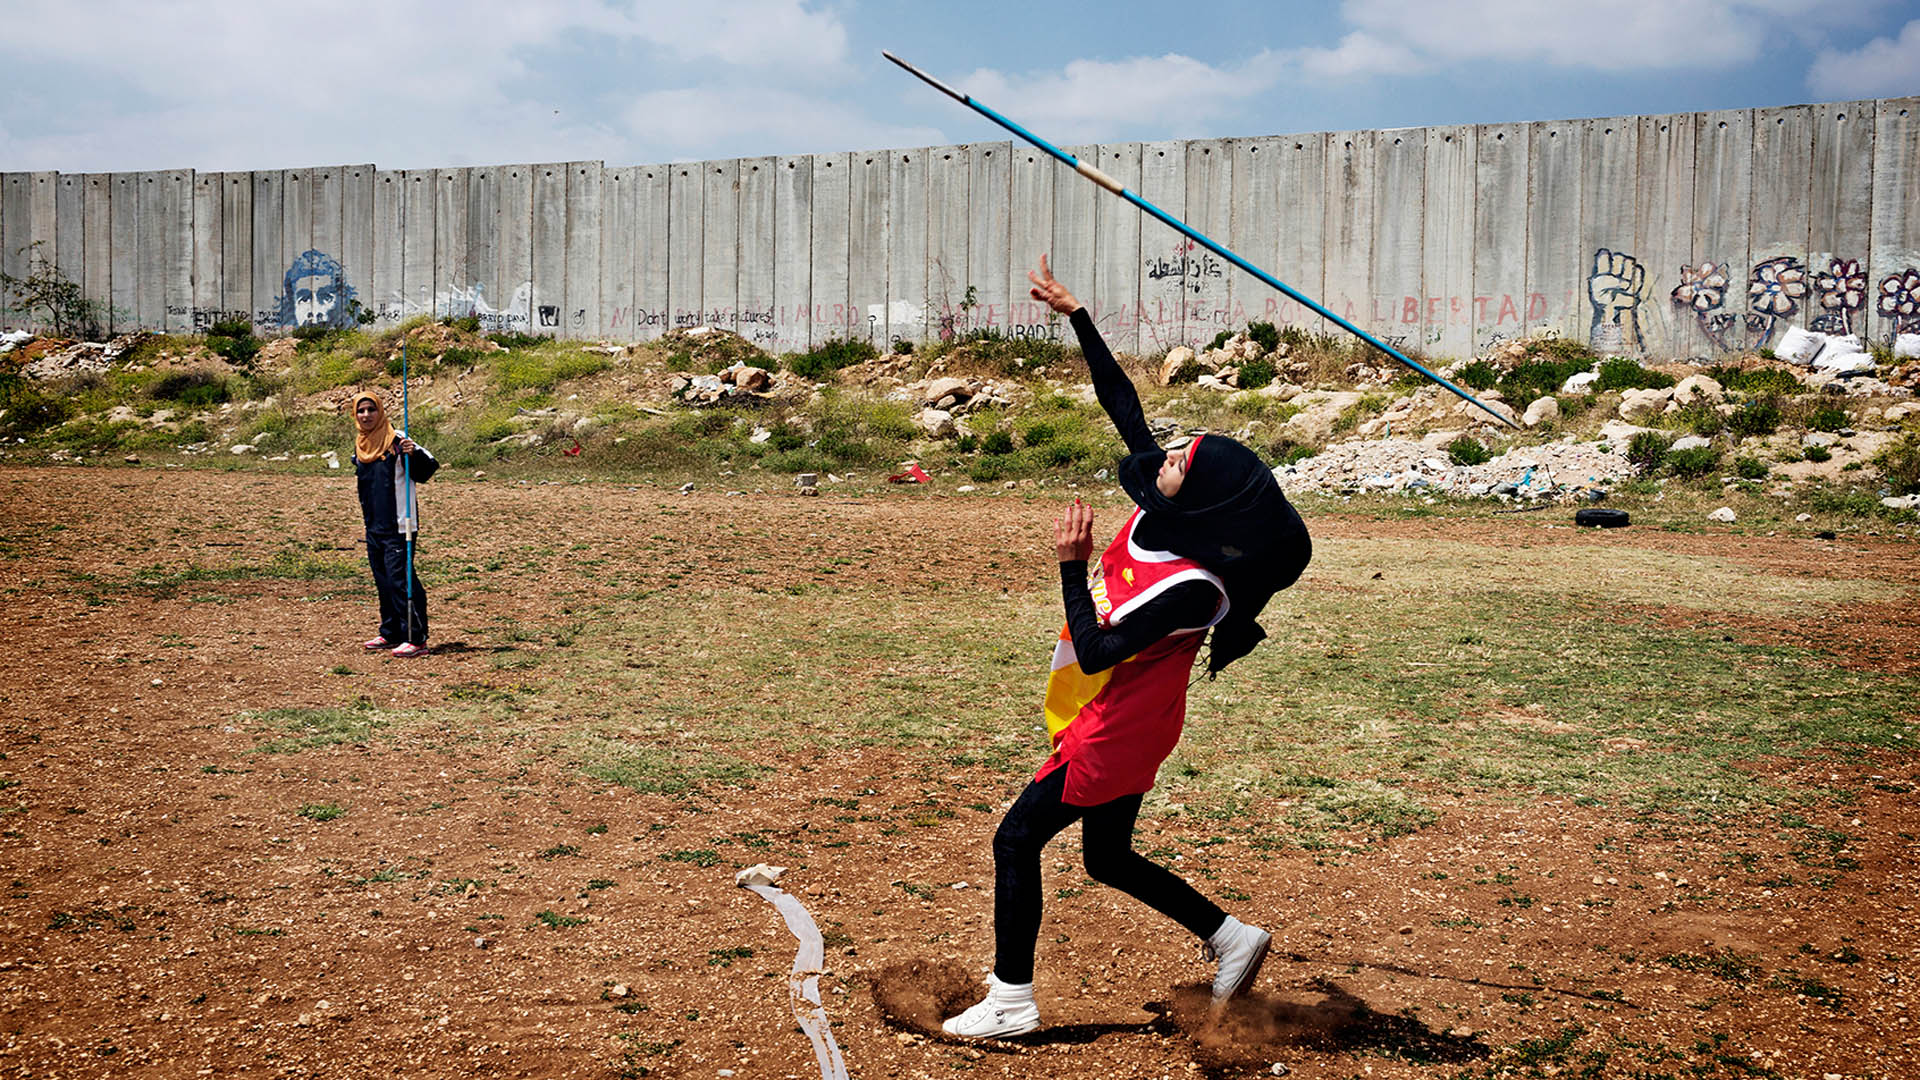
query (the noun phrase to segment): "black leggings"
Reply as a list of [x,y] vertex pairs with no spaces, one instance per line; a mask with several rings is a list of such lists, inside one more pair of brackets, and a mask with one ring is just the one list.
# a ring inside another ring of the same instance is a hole
[[995,909],[996,959],[994,973],[1002,982],[1020,984],[1031,982],[1042,909],[1041,851],[1050,840],[1077,819],[1082,821],[1084,864],[1089,878],[1123,891],[1165,915],[1205,940],[1225,922],[1225,912],[1174,874],[1132,850],[1132,834],[1143,796],[1126,796],[1089,808],[1064,803],[1063,796],[1067,768],[1061,767],[1043,779],[1029,784],[1012,806],[996,832],[993,845],[996,873]]
[[390,642],[406,640],[418,645],[426,643],[428,632],[426,597],[417,572],[411,576],[411,621],[409,617],[409,558],[406,538],[399,534],[378,534],[369,532],[366,537],[369,562],[375,581],[380,613],[380,636]]

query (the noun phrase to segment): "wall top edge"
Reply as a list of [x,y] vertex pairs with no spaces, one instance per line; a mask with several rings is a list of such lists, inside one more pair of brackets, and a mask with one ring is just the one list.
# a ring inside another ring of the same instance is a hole
[[[1391,134],[1430,130],[1508,130],[1547,124],[1580,124],[1609,121],[1621,123],[1749,114],[1774,114],[1799,110],[1859,110],[1866,116],[1875,116],[1886,110],[1920,108],[1920,95],[1897,97],[1771,105],[1658,114],[1630,114],[1423,125],[1366,129],[1344,129],[1196,137],[1156,140],[1115,140],[1095,143],[1057,144],[1068,150],[1194,142],[1235,143],[1269,140],[1326,138],[1362,134]],[[965,149],[975,146],[1012,145],[1012,140],[963,142],[904,147],[859,148],[705,159],[683,158],[609,166],[604,161],[500,162],[453,166],[382,167],[368,162],[340,164],[326,163],[245,170],[176,168],[62,172],[58,170],[0,168],[0,176],[120,176],[172,174],[182,176],[267,174],[354,169],[393,174],[597,165],[603,168],[668,170],[675,166],[772,158],[795,160],[818,156],[903,154]]]

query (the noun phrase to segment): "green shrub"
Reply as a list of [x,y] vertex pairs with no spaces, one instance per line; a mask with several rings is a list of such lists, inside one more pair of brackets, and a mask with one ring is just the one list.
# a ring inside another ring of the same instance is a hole
[[1038,421],[1028,424],[1022,434],[1022,438],[1024,445],[1031,447],[1045,444],[1053,440],[1057,433],[1055,427],[1045,421]]
[[1643,431],[1632,436],[1626,451],[1627,460],[1643,475],[1651,474],[1663,465],[1668,455],[1673,440],[1660,432]]
[[1873,458],[1873,463],[1889,486],[1898,495],[1920,493],[1920,438],[1909,436],[1883,450]]
[[1736,459],[1735,466],[1736,473],[1743,479],[1752,480],[1763,480],[1770,474],[1770,468],[1758,458],[1751,456],[1742,456]]
[[1749,400],[1727,419],[1727,430],[1736,437],[1763,436],[1773,433],[1780,425],[1782,418],[1777,402],[1771,397],[1757,397]]
[[481,326],[481,320],[477,314],[457,317],[449,316],[443,318],[442,323],[457,330],[473,334],[478,334]]
[[1015,448],[1012,435],[1004,430],[995,430],[987,434],[981,441],[981,448],[984,453],[990,455],[1003,455],[1012,453]]
[[1457,370],[1453,381],[1476,390],[1485,390],[1493,388],[1499,380],[1499,371],[1485,360],[1474,360]]
[[984,455],[971,462],[968,471],[969,478],[977,482],[994,482],[1006,478],[1010,459],[1004,455]]
[[1679,450],[1669,449],[1665,456],[1665,467],[1676,476],[1683,478],[1695,478],[1706,475],[1718,465],[1721,457],[1720,451],[1710,445]]
[[1850,418],[1844,409],[1830,404],[1823,404],[1814,408],[1807,418],[1806,425],[1813,430],[1827,432],[1836,432],[1851,425]]
[[1524,360],[1500,377],[1497,384],[1502,393],[1508,397],[1528,401],[1558,392],[1570,376],[1590,369],[1590,360],[1585,358],[1557,360]]
[[1342,434],[1355,430],[1362,424],[1386,411],[1391,402],[1386,394],[1374,394],[1370,393],[1363,396],[1334,419],[1331,429],[1334,434]]
[[1470,436],[1462,435],[1447,444],[1446,449],[1449,459],[1454,465],[1471,466],[1483,464],[1490,460],[1493,455],[1487,446],[1479,440]]
[[544,337],[516,332],[504,332],[488,335],[488,339],[508,350],[531,348],[544,343],[552,339]]
[[549,390],[562,381],[587,376],[609,368],[612,362],[602,356],[578,352],[560,346],[548,350],[506,353],[498,363],[496,373],[500,389],[507,392],[525,389]]
[[1816,463],[1823,463],[1831,459],[1831,452],[1823,446],[1806,446],[1803,451],[1804,460]]
[[1271,448],[1272,455],[1276,460],[1276,464],[1281,466],[1290,465],[1311,457],[1318,453],[1318,448],[1305,444],[1294,443],[1289,440],[1282,440]]
[[0,416],[0,431],[19,436],[33,435],[64,422],[72,413],[72,406],[67,399],[44,391],[36,386],[11,391],[4,416]]
[[1711,437],[1722,431],[1726,425],[1726,419],[1711,405],[1703,401],[1697,401],[1682,407],[1673,417],[1676,425],[1702,437]]
[[1277,372],[1272,362],[1264,356],[1243,363],[1239,370],[1238,384],[1241,389],[1252,390],[1264,387],[1274,382]]
[[1095,455],[1097,449],[1087,440],[1076,437],[1054,439],[1040,448],[1036,458],[1040,464],[1053,468],[1065,468],[1089,459]]
[[[250,370],[264,343],[251,334],[251,325],[241,320],[233,320],[216,323],[205,340],[208,348],[240,370]],[[237,331],[228,334],[221,331]]]
[[1633,389],[1663,389],[1674,386],[1675,381],[1671,376],[1645,368],[1636,361],[1629,358],[1612,358],[1601,363],[1593,388],[1600,392]]
[[1220,330],[1205,349],[1210,350],[1215,350],[1223,348],[1232,338],[1233,332],[1229,330]]
[[1261,346],[1264,351],[1270,353],[1278,347],[1281,339],[1280,333],[1273,323],[1261,321],[1248,322],[1247,329],[1248,337]]
[[786,363],[789,370],[800,377],[816,381],[826,378],[840,369],[876,359],[880,355],[873,345],[863,340],[834,338],[810,351],[788,357]]
[[227,402],[231,396],[227,379],[221,374],[203,368],[164,373],[148,387],[147,393],[152,399],[178,402],[185,407],[204,408]]
[[1777,368],[1761,368],[1745,370],[1722,365],[1706,369],[1703,374],[1719,383],[1726,391],[1747,394],[1771,394],[1792,395],[1805,389],[1790,372]]
[[1581,365],[1580,371],[1590,368],[1598,356],[1584,341],[1573,338],[1552,337],[1530,340],[1525,344],[1526,356],[1544,355],[1562,362],[1578,361]]

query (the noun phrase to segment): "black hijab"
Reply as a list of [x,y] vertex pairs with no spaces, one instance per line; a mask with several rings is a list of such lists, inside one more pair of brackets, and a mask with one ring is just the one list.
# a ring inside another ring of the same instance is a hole
[[1274,594],[1295,582],[1311,558],[1311,541],[1303,522],[1284,496],[1272,472],[1249,447],[1225,436],[1205,435],[1194,445],[1180,490],[1172,497],[1161,494],[1155,481],[1168,452],[1154,449],[1123,458],[1118,470],[1120,485],[1144,512],[1134,534],[1142,547],[1171,552],[1194,560],[1223,579],[1230,611],[1213,630],[1208,666],[1210,676],[1251,651],[1266,634],[1255,620]]

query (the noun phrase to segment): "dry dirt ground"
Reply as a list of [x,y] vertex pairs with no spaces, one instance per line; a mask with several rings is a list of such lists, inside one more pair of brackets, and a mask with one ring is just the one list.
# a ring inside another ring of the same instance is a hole
[[[828,931],[824,1005],[852,1077],[1270,1075],[1277,1063],[1301,1077],[1661,1076],[1906,1077],[1920,1074],[1914,958],[1920,937],[1913,829],[1920,769],[1913,757],[1753,768],[1847,773],[1861,799],[1808,813],[1857,837],[1841,887],[1776,895],[1716,862],[1725,850],[1776,857],[1786,843],[1767,823],[1725,823],[1714,833],[1636,825],[1560,798],[1430,796],[1437,823],[1342,861],[1222,849],[1213,882],[1276,934],[1258,991],[1222,1018],[1205,1013],[1195,944],[1109,889],[1048,898],[1039,995],[1049,1026],[1028,1037],[976,1046],[943,1040],[936,1022],[976,993],[991,922],[990,832],[1022,776],[915,758],[885,744],[835,756],[803,755],[745,787],[651,795],[595,780],[532,735],[471,739],[419,730],[263,756],[257,709],[338,705],[344,691],[399,708],[479,681],[502,642],[461,628],[541,621],[582,599],[576,578],[524,569],[513,554],[582,535],[629,563],[724,585],[751,571],[765,587],[822,579],[785,556],[785,536],[880,551],[847,574],[868,582],[969,582],[990,555],[1024,568],[983,588],[1053,589],[1035,507],[1015,499],[691,494],[610,485],[466,484],[438,495],[435,542],[513,583],[439,601],[434,656],[410,664],[357,652],[371,628],[369,594],[359,579],[247,578],[168,589],[141,585],[154,566],[228,563],[297,543],[356,560],[352,481],[205,470],[0,469],[5,647],[0,690],[0,1075],[38,1078],[155,1076],[812,1077],[820,1074],[788,997],[795,943],[771,906],[731,882],[742,848],[709,866],[714,837],[749,837],[805,859],[783,882]],[[1920,580],[1910,543],[1664,534],[1630,529],[1577,540],[1706,552],[1807,573]],[[1841,664],[1911,674],[1920,644],[1909,604],[1832,613],[1873,627],[1870,647],[1829,640]],[[1384,522],[1322,517],[1320,535],[1466,535],[1538,545],[1573,541],[1530,520]],[[1729,617],[1724,631],[1763,641],[1813,636],[1809,629]],[[1801,986],[1739,977],[1742,961],[1818,975]],[[957,812],[901,830],[932,789]],[[1143,842],[1204,827],[1176,819],[1141,823]],[[1503,867],[1535,883],[1525,904],[1489,874]],[[813,843],[808,825],[831,813],[845,826],[834,843]],[[743,692],[720,663],[707,672],[715,696]],[[324,822],[302,808],[350,803],[351,814]],[[968,884],[903,892],[899,880]],[[1023,671],[1008,695],[1034,692]]]

